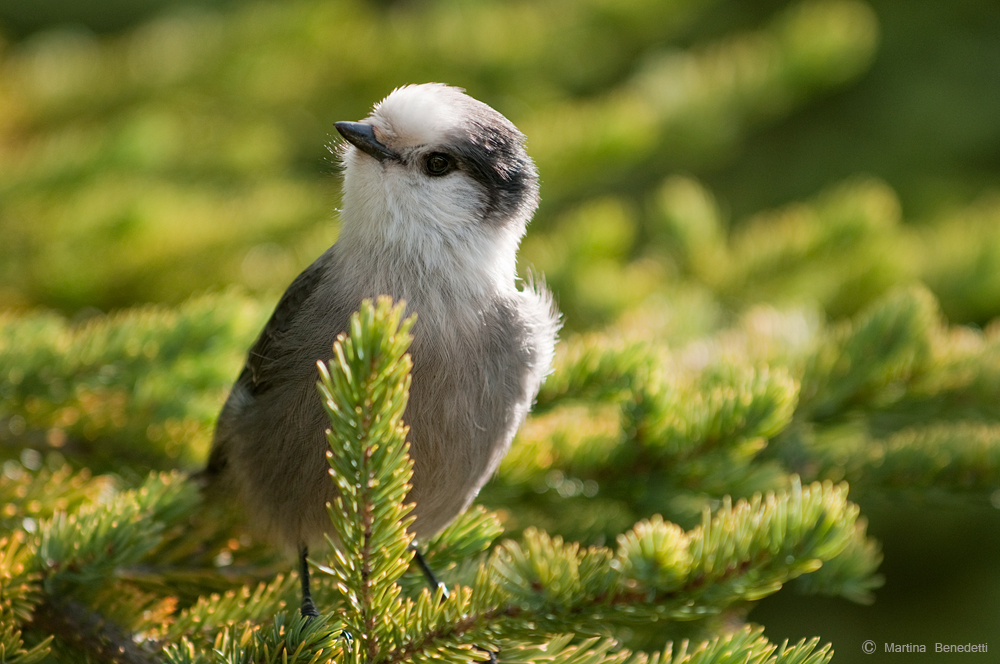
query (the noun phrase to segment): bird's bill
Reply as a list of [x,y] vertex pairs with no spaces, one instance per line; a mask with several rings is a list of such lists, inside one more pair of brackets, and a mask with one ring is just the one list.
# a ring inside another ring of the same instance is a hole
[[343,137],[357,148],[381,162],[387,159],[398,159],[400,155],[376,139],[373,126],[365,123],[341,121],[335,123],[335,127]]

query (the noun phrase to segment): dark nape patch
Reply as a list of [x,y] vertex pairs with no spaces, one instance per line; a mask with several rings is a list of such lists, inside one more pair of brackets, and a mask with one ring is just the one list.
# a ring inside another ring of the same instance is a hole
[[498,118],[485,117],[486,113],[476,113],[469,126],[453,143],[452,150],[465,170],[486,189],[488,195],[487,208],[484,216],[487,221],[500,224],[514,216],[528,216],[538,204],[537,170],[523,148],[524,136],[497,113]]

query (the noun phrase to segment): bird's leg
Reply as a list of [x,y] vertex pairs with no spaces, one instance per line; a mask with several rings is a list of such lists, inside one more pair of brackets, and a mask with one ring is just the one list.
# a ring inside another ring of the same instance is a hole
[[[419,568],[420,568],[432,590],[440,589],[442,593],[442,601],[446,600],[449,596],[449,592],[445,584],[438,579],[420,552],[414,541],[410,546],[414,554],[414,558]],[[497,664],[497,657],[498,653],[478,646],[472,646],[476,649],[486,654],[487,660],[475,660],[484,664]]]
[[438,580],[436,576],[427,563],[420,552],[415,543],[411,543],[410,547],[414,554],[414,559],[424,575],[432,591],[439,589],[442,591],[442,599],[447,599],[450,593],[444,583]]
[[[319,617],[319,613],[315,606],[311,596],[310,585],[310,576],[307,557],[308,555],[308,547],[303,544],[299,547],[300,565],[300,576],[302,587],[302,601],[300,611],[302,616],[310,619]],[[345,629],[341,631],[340,637],[349,641],[353,640],[350,632]]]
[[302,616],[311,618],[320,616],[313,602],[310,591],[309,572],[309,568],[307,559],[308,553],[308,547],[303,544],[299,548],[300,566],[300,575],[302,590],[302,601],[300,611]]

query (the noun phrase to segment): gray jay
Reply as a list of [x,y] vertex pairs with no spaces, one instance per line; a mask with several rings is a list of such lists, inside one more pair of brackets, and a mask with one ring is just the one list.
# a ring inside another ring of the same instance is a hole
[[524,149],[524,136],[502,114],[453,87],[433,83],[397,88],[360,122],[339,122],[334,126],[346,141],[338,150],[345,169],[339,240],[292,282],[252,348],[219,416],[206,476],[242,503],[256,524],[300,553],[303,577],[303,615],[317,615],[308,594],[307,550],[332,528],[325,508],[335,494],[325,457],[327,421],[316,388],[316,361],[330,359],[333,343],[363,299],[385,294],[406,302],[406,314],[417,313],[410,352],[413,363],[410,397],[405,413],[414,468],[409,499],[416,503],[413,532],[419,539],[437,533],[469,505],[500,463],[551,365],[560,317],[546,288],[517,282],[515,252],[538,203],[538,173]]

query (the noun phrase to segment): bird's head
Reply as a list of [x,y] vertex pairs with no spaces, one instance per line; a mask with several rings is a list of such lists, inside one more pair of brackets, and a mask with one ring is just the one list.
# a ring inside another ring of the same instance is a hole
[[439,240],[456,249],[475,249],[472,245],[496,243],[501,238],[514,238],[514,249],[538,203],[538,180],[536,168],[524,149],[524,136],[501,114],[457,88],[433,83],[400,87],[375,106],[371,114],[360,122],[336,122],[336,128],[346,140],[339,152],[344,165],[343,232],[377,235],[381,241],[399,240],[416,247]]

